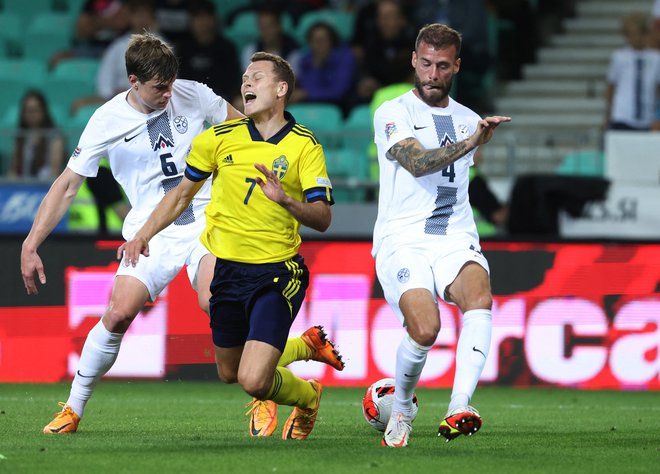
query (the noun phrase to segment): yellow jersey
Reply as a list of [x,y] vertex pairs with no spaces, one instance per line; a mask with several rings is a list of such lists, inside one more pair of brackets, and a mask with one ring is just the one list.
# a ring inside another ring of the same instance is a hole
[[261,173],[254,167],[254,163],[260,163],[271,169],[279,178],[286,194],[297,200],[310,202],[324,200],[332,204],[332,187],[327,173],[323,149],[310,130],[296,122],[289,113],[285,112],[288,123],[274,136],[265,142],[250,118],[244,118],[225,122],[209,128],[194,139],[187,157],[186,177],[197,182],[213,174],[211,200],[205,211],[207,222],[201,241],[217,258],[244,263],[270,263],[284,261],[296,255],[301,243],[299,232],[300,223],[284,208],[268,198],[257,184],[256,179]]

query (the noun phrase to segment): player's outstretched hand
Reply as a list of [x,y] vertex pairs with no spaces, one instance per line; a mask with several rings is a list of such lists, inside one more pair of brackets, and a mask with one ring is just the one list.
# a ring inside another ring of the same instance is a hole
[[286,198],[286,195],[279,179],[274,172],[261,163],[255,163],[255,168],[265,175],[266,181],[265,181],[260,177],[256,177],[256,181],[259,185],[266,196],[273,201],[279,204],[282,204]]
[[489,116],[478,121],[478,126],[477,130],[475,134],[477,139],[476,145],[479,146],[484,144],[488,142],[492,138],[495,128],[502,123],[509,122],[511,121],[511,117],[505,116]]
[[122,244],[117,251],[117,259],[121,261],[123,257],[123,265],[127,267],[130,265],[135,267],[139,259],[140,254],[149,257],[149,248],[147,240],[137,236],[129,241]]
[[42,261],[36,251],[29,251],[23,248],[21,252],[21,272],[25,287],[28,295],[35,295],[39,293],[34,278],[35,271],[37,273],[39,280],[42,285],[46,284],[46,277]]

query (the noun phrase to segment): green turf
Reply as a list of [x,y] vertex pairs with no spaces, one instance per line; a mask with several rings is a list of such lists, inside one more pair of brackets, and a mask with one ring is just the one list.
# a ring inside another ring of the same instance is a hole
[[[362,389],[325,388],[315,432],[305,441],[282,441],[280,430],[271,438],[252,439],[248,436],[244,405],[249,399],[238,387],[209,382],[104,382],[99,385],[76,435],[44,435],[40,431],[58,408],[55,401],[67,399],[68,385],[0,384],[0,473],[103,473],[108,472],[177,473],[291,473],[334,474],[376,472],[403,473],[597,473],[660,472],[660,394],[651,392],[586,392],[569,390],[480,387],[473,401],[484,417],[484,427],[474,438],[461,437],[449,443],[436,436],[438,419],[445,411],[449,390],[418,389],[420,410],[408,449],[382,449],[379,434],[364,422],[361,412]],[[282,408],[280,428],[290,409]]]

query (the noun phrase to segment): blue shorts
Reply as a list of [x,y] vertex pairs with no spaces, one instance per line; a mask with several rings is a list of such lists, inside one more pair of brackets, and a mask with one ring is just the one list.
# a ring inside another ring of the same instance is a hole
[[309,282],[309,273],[302,257],[298,255],[284,262],[261,264],[249,264],[217,259],[211,288],[210,311],[210,324],[214,343],[216,347],[230,348],[244,345],[247,340],[255,340],[267,343],[282,351],[288,338],[290,328],[302,304]]

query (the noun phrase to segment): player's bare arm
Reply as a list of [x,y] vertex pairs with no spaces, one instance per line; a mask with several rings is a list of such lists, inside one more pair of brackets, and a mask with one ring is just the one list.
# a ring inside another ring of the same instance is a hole
[[477,131],[465,140],[434,149],[425,149],[416,138],[405,138],[391,147],[388,153],[415,177],[425,176],[443,169],[475,148],[488,142],[492,137],[495,128],[501,123],[511,121],[510,117],[494,116],[479,120]]
[[323,232],[330,226],[331,220],[331,213],[330,204],[324,201],[318,201],[310,203],[301,202],[288,196],[284,191],[280,181],[274,173],[264,165],[256,163],[255,168],[265,175],[266,180],[260,177],[255,178],[257,182],[266,196],[270,199],[286,209],[297,220],[304,225],[318,231]]
[[39,294],[33,275],[37,273],[40,283],[46,285],[46,277],[43,264],[36,251],[62,218],[70,206],[85,178],[84,176],[78,175],[67,167],[54,182],[49,191],[40,205],[32,227],[22,246],[21,253],[21,272],[25,287],[28,295]]
[[134,266],[137,264],[140,255],[149,256],[148,241],[159,232],[174,222],[189,205],[195,195],[203,185],[204,181],[195,182],[190,180],[184,176],[182,180],[178,186],[166,194],[159,204],[154,210],[147,221],[131,240],[121,245],[117,251],[117,260],[124,259],[123,264],[126,266],[130,265]]

